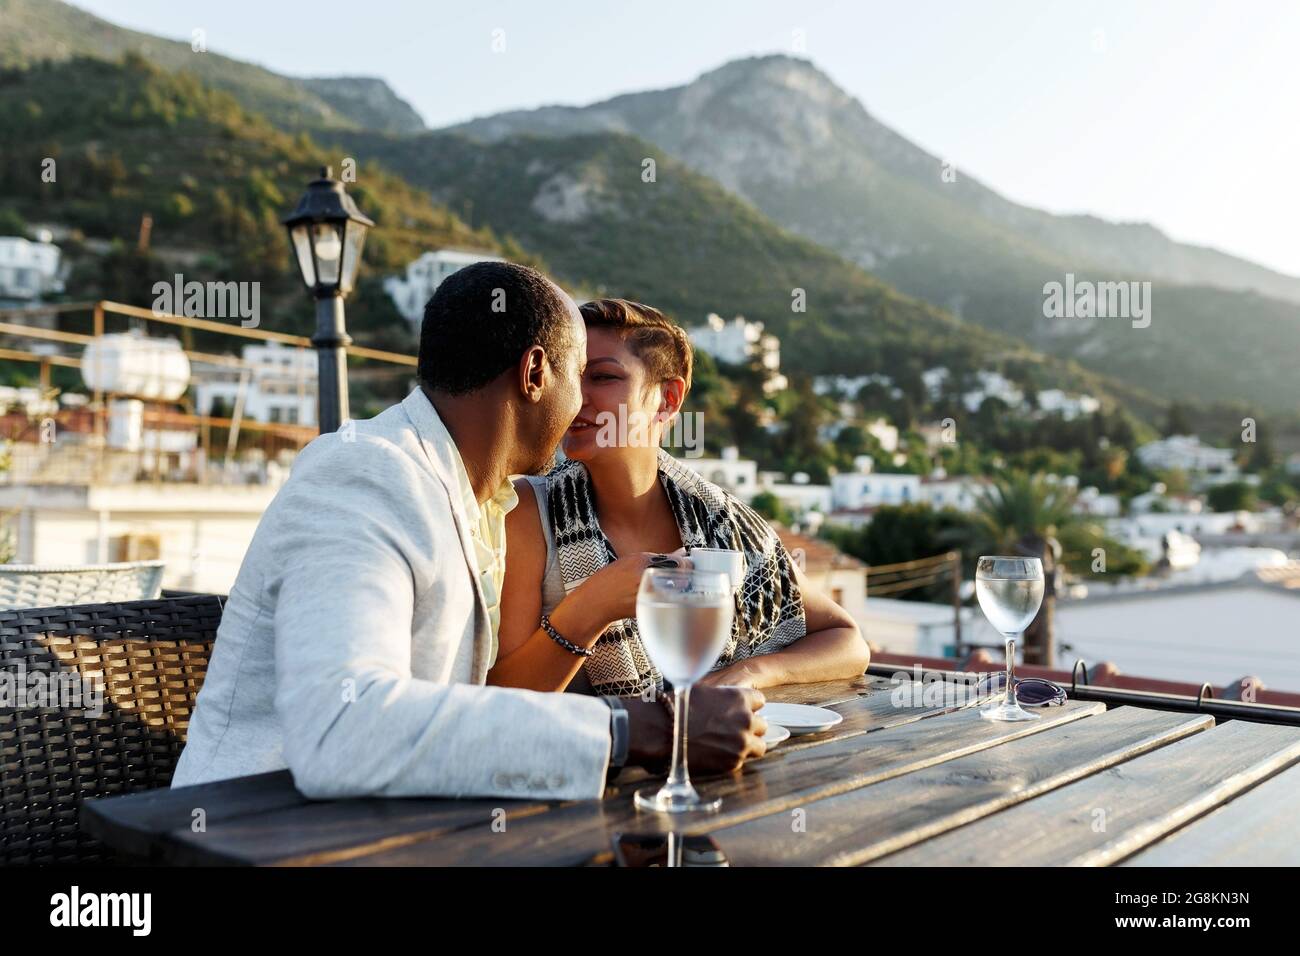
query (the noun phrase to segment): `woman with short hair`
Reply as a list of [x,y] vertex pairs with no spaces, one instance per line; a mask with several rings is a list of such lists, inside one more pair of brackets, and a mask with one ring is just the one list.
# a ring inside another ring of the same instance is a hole
[[632,697],[662,688],[662,678],[638,637],[634,606],[643,571],[651,565],[687,562],[690,547],[738,550],[746,557],[732,634],[720,658],[701,683],[762,687],[860,676],[869,662],[869,650],[851,615],[808,582],[767,521],[728,492],[698,476],[658,446],[682,406],[691,385],[693,350],[685,332],[656,309],[626,300],[604,299],[580,307],[587,329],[587,360],[583,378],[583,406],[561,442],[567,460],[545,476],[519,479],[515,485],[522,502],[506,518],[507,555],[497,656],[488,683],[542,690],[575,690]]

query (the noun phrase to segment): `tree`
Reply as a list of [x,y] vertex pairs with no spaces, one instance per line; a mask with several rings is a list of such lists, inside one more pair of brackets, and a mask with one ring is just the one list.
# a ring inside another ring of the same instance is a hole
[[[951,550],[959,550],[972,556],[974,552],[975,527],[970,516],[949,508],[937,510],[922,502],[897,506],[883,506],[876,509],[869,524],[859,529],[828,526],[822,533],[839,548],[870,565],[884,565],[938,555]],[[904,600],[947,601],[950,595],[950,583],[943,581],[893,595]]]
[[834,463],[830,452],[819,436],[821,428],[832,420],[832,415],[821,396],[815,395],[810,378],[804,377],[797,380],[783,396],[786,412],[781,416],[784,426],[775,443],[783,470],[787,472],[806,471],[814,482],[825,482],[828,478],[828,466]]
[[1271,437],[1270,431],[1261,424],[1257,426],[1255,439],[1249,452],[1245,457],[1245,468],[1250,471],[1260,473],[1268,470],[1277,464],[1277,455]]
[[1235,481],[1214,486],[1207,491],[1207,499],[1212,511],[1217,512],[1249,511],[1254,509],[1256,502],[1256,494],[1254,488],[1245,482]]
[[26,235],[27,227],[25,220],[14,210],[10,208],[0,209],[0,235],[22,237]]
[[979,496],[977,518],[988,539],[999,552],[1040,558],[1043,567],[1045,586],[1042,608],[1024,634],[1025,661],[1050,666],[1054,663],[1054,605],[1057,565],[1061,547],[1055,535],[1077,519],[1073,511],[1073,492],[1067,487],[1024,472],[1012,472],[1007,476],[994,479],[991,487]]
[[792,516],[789,509],[785,505],[775,494],[769,491],[761,491],[750,500],[750,507],[760,515],[769,520],[788,526],[792,523]]
[[1165,436],[1194,434],[1190,421],[1190,410],[1187,405],[1174,401],[1169,407],[1164,430]]

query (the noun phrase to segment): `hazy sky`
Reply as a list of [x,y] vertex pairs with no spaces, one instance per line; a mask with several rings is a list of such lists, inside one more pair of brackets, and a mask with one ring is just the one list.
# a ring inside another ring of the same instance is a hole
[[[346,0],[77,0],[77,5],[125,26],[188,41],[194,28],[205,29],[209,49],[295,75],[380,75],[434,127],[497,111],[553,103],[584,104],[623,92],[680,85],[732,58],[767,52],[791,52],[795,30],[803,31],[805,54],[887,125],[1013,200],[1060,212],[1091,212],[1109,219],[1151,221],[1178,240],[1210,245],[1292,274],[1300,274],[1300,197],[1295,167],[1300,158],[1300,4],[1291,0],[1139,0],[1048,3],[1043,0],[911,0],[907,2],[659,0],[653,3],[563,0]],[[505,50],[493,52],[493,30],[504,30]]]

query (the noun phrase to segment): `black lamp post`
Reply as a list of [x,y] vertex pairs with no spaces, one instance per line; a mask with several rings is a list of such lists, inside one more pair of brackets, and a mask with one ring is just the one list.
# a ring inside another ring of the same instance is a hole
[[317,326],[311,341],[318,353],[318,420],[321,433],[336,431],[349,416],[346,359],[346,347],[352,342],[345,329],[343,299],[354,287],[365,237],[374,222],[361,213],[340,182],[332,179],[329,167],[323,167],[319,178],[311,182],[294,211],[282,220],[288,231],[293,253],[304,281],[317,302]]

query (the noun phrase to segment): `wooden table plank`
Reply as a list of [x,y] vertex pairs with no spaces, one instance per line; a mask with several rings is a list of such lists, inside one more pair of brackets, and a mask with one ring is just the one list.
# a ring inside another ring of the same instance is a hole
[[1262,782],[1219,809],[1179,830],[1163,841],[1123,862],[1122,866],[1300,866],[1300,764]]
[[1117,862],[1300,759],[1300,729],[1284,726],[1232,721],[1084,779],[882,859],[871,865],[1107,865]]
[[[225,821],[198,835],[180,827],[172,836],[167,860],[178,863],[218,863],[256,865],[316,865],[324,863],[342,863],[376,853],[395,851],[406,845],[439,838],[461,828],[487,826],[504,812],[508,827],[520,819],[570,804],[494,799],[479,800],[335,801],[289,811]],[[829,694],[849,696],[848,701],[830,706],[846,718],[829,732],[793,739],[807,742],[794,748],[778,747],[770,759],[777,759],[783,751],[846,739],[888,726],[895,726],[947,711],[946,705],[910,708],[894,706],[898,697],[913,697],[909,687],[896,696],[891,681],[872,679],[864,696],[857,696],[856,682],[830,682]],[[659,778],[635,770],[623,775],[608,792],[610,797],[628,793]],[[578,801],[577,806],[595,807],[595,801]],[[391,803],[405,804],[395,810]]]
[[803,684],[792,684],[766,688],[761,691],[769,702],[795,703],[826,707],[852,700],[875,691],[888,689],[893,686],[888,678],[864,674],[855,679],[826,681]]
[[260,813],[307,805],[309,801],[296,790],[289,771],[282,770],[191,787],[161,788],[118,797],[86,800],[81,811],[81,825],[89,834],[122,852],[142,858],[152,857],[165,833],[189,830],[196,821],[195,810],[202,810],[204,826]]
[[[271,774],[171,790],[150,791],[102,802],[83,814],[92,832],[109,836],[109,842],[140,857],[153,853],[162,861],[175,864],[265,865],[290,858],[302,865],[341,860],[400,846],[406,842],[436,837],[490,818],[499,807],[516,819],[546,810],[549,805],[540,801],[413,799],[385,799],[313,802],[294,790],[288,770]],[[891,705],[892,680],[865,675],[859,678],[773,688],[773,699],[830,705],[846,718],[833,730],[800,739],[804,745],[849,737],[900,721],[917,719],[940,709],[898,709]],[[197,833],[191,829],[193,808],[208,808],[207,828]],[[628,772],[628,785],[650,779],[645,773]]]
[[927,684],[909,680],[896,683],[888,679],[872,677],[875,683],[866,696],[870,698],[865,704],[862,697],[838,703],[813,703],[841,713],[845,719],[830,730],[819,733],[793,736],[777,747],[774,753],[788,753],[823,744],[960,710],[981,703],[972,695],[966,694],[955,685],[938,682]]
[[316,802],[289,811],[268,813],[221,822],[199,834],[183,828],[168,834],[167,862],[180,865],[288,865],[307,866],[335,863],[428,839],[443,838],[465,828],[491,824],[496,814],[508,813],[514,820],[548,811],[549,803],[502,799],[375,798]]
[[720,814],[673,817],[637,811],[632,804],[630,787],[623,787],[616,796],[597,802],[568,803],[518,820],[508,817],[505,832],[494,831],[486,818],[478,825],[444,838],[410,843],[399,848],[342,862],[357,865],[578,865],[607,862],[614,831],[662,832],[670,826],[683,833],[702,833],[769,814],[785,813],[808,803],[987,748],[1011,739],[1042,732],[1058,725],[1104,712],[1103,704],[1076,701],[1052,710],[1037,721],[1024,723],[992,723],[981,719],[975,709],[963,709],[920,720],[908,719],[898,725],[792,752],[777,751],[769,758],[749,764],[741,774],[695,782],[702,793],[725,800]]
[[771,815],[713,832],[714,838],[732,865],[857,865],[917,843],[1166,744],[1214,726],[1211,717],[1120,707],[1086,720],[1077,721],[908,774],[806,805],[799,830],[789,815]]

